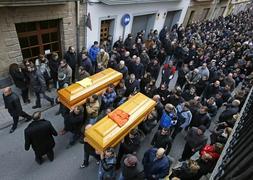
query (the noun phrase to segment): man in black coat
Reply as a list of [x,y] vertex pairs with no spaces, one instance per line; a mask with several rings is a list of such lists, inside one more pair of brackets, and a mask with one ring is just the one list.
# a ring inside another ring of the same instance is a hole
[[29,95],[29,81],[24,69],[21,68],[16,64],[15,63],[10,65],[9,72],[17,88],[18,87],[21,91],[21,95],[24,103],[30,103]]
[[131,94],[137,92],[139,92],[140,88],[140,82],[137,80],[136,79],[134,74],[130,74],[130,78],[128,80],[127,79],[125,84],[127,89],[126,90],[125,96],[127,97]]
[[42,164],[43,160],[42,156],[46,154],[49,160],[52,161],[54,160],[54,154],[53,149],[55,145],[55,142],[53,136],[57,136],[57,132],[49,121],[42,119],[41,118],[41,112],[35,112],[33,115],[33,120],[24,131],[25,139],[25,149],[27,152],[30,148],[31,145],[35,153],[35,159],[38,164]]
[[47,90],[46,83],[45,79],[39,69],[37,69],[32,65],[28,67],[30,81],[31,87],[35,93],[36,97],[36,105],[32,107],[34,109],[39,108],[41,107],[41,103],[40,94],[42,94],[45,99],[50,102],[51,106],[55,105],[54,104],[54,100],[55,99],[51,98],[45,94],[46,88]]
[[70,46],[68,50],[64,56],[64,59],[66,59],[67,64],[71,67],[72,71],[72,82],[75,82],[76,64],[77,66],[77,56],[75,50],[73,46]]
[[68,148],[74,145],[79,138],[81,137],[81,128],[83,124],[84,119],[83,112],[83,107],[81,106],[77,106],[71,110],[64,118],[64,128],[61,132],[61,135],[65,134],[67,132],[71,132],[72,134],[72,136],[70,140],[69,145],[65,148]]
[[202,148],[207,142],[208,138],[204,135],[206,128],[206,127],[202,125],[198,127],[193,127],[189,129],[187,134],[185,138],[186,142],[183,152],[182,157],[179,161],[184,161],[191,158],[191,156]]
[[50,74],[53,80],[53,81],[55,88],[57,88],[58,74],[58,69],[60,64],[60,60],[57,53],[55,51],[53,54],[52,52],[52,56],[48,63],[50,70]]
[[120,145],[120,146],[117,158],[116,167],[117,168],[121,167],[120,166],[120,163],[123,156],[123,155],[128,154],[136,154],[136,152],[140,145],[140,136],[137,129],[132,129],[129,134],[125,137],[123,141]]
[[9,113],[12,117],[14,122],[11,129],[10,128],[10,133],[13,133],[14,131],[17,127],[18,122],[19,118],[19,116],[26,118],[26,122],[30,121],[32,118],[32,117],[22,110],[22,108],[19,97],[14,93],[12,91],[10,87],[5,87],[3,91],[3,97],[6,110],[7,108]]
[[162,130],[158,130],[155,134],[151,142],[151,144],[153,147],[158,149],[159,148],[164,148],[165,150],[165,154],[168,155],[170,151],[172,144],[172,137],[171,139],[169,132],[170,134],[170,130],[167,128],[163,128]]

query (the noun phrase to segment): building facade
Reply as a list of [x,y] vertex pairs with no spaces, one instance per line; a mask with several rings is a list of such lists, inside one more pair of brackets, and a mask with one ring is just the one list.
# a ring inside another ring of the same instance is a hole
[[229,3],[228,14],[236,14],[240,12],[240,11],[244,11],[245,10],[251,5],[252,1],[250,0],[231,0],[230,5]]
[[[91,25],[92,29],[87,29],[87,42],[86,46],[89,48],[93,43],[95,41],[99,41],[100,43],[110,35],[112,36],[114,43],[120,36],[125,38],[130,33],[134,36],[142,30],[146,30],[146,35],[151,29],[160,31],[165,25],[172,27],[175,23],[182,24],[190,1],[188,0],[144,0],[140,1],[136,0],[89,0],[87,6],[87,13],[91,13],[90,14]],[[124,28],[121,23],[122,17],[127,14],[130,16],[128,17],[129,24]]]
[[214,10],[215,2],[214,0],[191,0],[191,1],[186,14],[186,17],[183,24],[185,26],[194,22],[200,21],[204,20],[209,19],[211,18]]
[[0,87],[3,87],[7,85],[11,82],[8,73],[9,65],[13,63],[22,63],[23,59],[28,59],[32,60],[36,59],[39,54],[47,54],[49,55],[53,52],[57,52],[61,57],[64,52],[69,46],[80,47],[84,46],[85,36],[85,28],[84,21],[86,13],[86,8],[85,3],[79,4],[81,3],[73,1],[55,0],[40,1],[36,0],[28,1],[17,0],[15,1],[1,1],[0,4]]

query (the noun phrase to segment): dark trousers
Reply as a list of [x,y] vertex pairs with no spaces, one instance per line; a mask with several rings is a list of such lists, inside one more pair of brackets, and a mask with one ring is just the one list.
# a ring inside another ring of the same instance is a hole
[[28,102],[29,99],[28,96],[29,89],[27,88],[25,89],[21,89],[21,95],[24,103]]
[[88,143],[84,143],[84,163],[86,165],[90,164],[89,163],[89,157],[92,156],[98,161],[100,161],[100,155],[96,154],[95,150],[91,152],[92,151],[87,151],[87,148],[85,146],[90,146]]
[[[36,152],[35,153],[35,157],[36,163],[37,161],[40,165],[41,164],[43,159],[42,156],[44,156]],[[47,156],[50,161],[53,161],[54,159],[54,152],[52,148],[51,150],[46,153]]]
[[18,122],[19,120],[19,116],[23,117],[29,120],[32,118],[31,116],[26,113],[27,112],[22,111],[20,115],[18,116],[13,116],[13,124],[11,129],[15,130],[17,127]]
[[191,158],[191,156],[196,152],[192,151],[192,149],[188,143],[186,142],[185,146],[184,147],[183,153],[181,158],[183,159],[181,160],[185,160],[184,161]]
[[72,83],[75,83],[76,73],[76,68],[72,67],[71,66],[72,70]]
[[176,136],[180,131],[181,133],[182,128],[177,126],[176,126],[171,136],[173,140],[174,140]]
[[120,168],[121,162],[122,157],[126,154],[131,154],[134,152],[129,152],[129,151],[123,148],[122,144],[121,143],[117,157],[116,164],[116,168]]
[[51,98],[44,93],[46,92],[39,93],[41,92],[35,92],[36,98],[36,106],[41,106],[41,103],[40,94],[42,94],[44,99],[45,99],[51,103],[54,101],[53,98]]

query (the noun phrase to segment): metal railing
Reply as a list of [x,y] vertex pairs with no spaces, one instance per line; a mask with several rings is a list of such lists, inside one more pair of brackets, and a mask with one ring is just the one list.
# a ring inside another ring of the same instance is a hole
[[251,89],[243,107],[240,113],[240,119],[236,123],[230,136],[218,161],[214,170],[210,178],[212,180],[246,180],[253,179],[253,92],[251,87]]

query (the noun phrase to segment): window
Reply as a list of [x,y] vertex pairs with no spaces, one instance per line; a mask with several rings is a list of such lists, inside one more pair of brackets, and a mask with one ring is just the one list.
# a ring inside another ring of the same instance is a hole
[[61,50],[60,43],[59,20],[50,20],[48,21],[34,22],[24,23],[20,23],[16,24],[16,28],[22,53],[24,59],[33,60],[37,58],[39,54],[44,54],[46,49],[51,51],[49,52],[55,52],[59,53],[60,56],[61,54],[60,48]]

